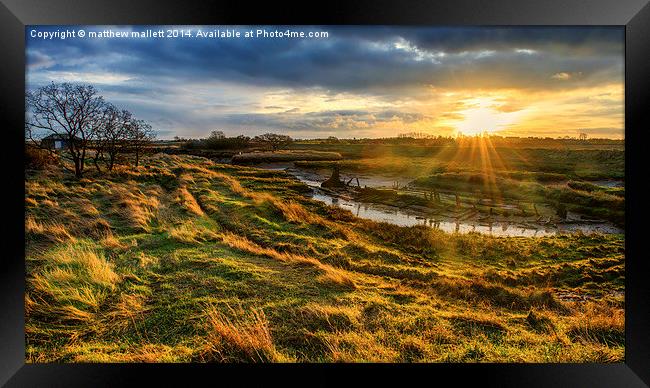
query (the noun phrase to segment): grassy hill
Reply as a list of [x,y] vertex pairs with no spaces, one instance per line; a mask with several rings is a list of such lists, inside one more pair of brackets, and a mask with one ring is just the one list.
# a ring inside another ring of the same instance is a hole
[[205,158],[157,154],[145,160],[139,169],[120,167],[111,174],[76,179],[54,167],[41,171],[26,171],[26,257],[27,265],[26,320],[27,362],[267,362],[377,361],[382,362],[621,362],[624,356],[624,237],[619,235],[579,235],[536,238],[499,238],[475,234],[453,235],[421,226],[408,228],[358,219],[349,212],[305,198],[307,187],[282,172],[213,163]]

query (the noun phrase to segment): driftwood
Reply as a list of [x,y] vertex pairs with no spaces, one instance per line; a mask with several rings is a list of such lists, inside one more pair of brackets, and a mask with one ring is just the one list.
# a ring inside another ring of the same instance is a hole
[[339,167],[334,165],[332,174],[330,178],[329,178],[325,181],[321,183],[321,187],[328,188],[342,188],[346,187],[346,185],[340,178],[340,174]]

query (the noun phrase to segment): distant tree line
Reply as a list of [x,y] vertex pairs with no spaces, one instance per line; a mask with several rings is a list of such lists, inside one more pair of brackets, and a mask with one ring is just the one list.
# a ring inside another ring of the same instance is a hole
[[606,145],[619,146],[624,144],[624,139],[595,138],[587,139],[583,133],[578,137],[555,138],[549,137],[518,137],[510,136],[506,137],[494,134],[483,134],[472,136],[465,135],[443,136],[425,135],[421,133],[403,134],[396,137],[374,138],[338,138],[332,135],[326,138],[306,139],[293,139],[289,136],[270,133],[252,137],[241,135],[234,137],[228,137],[221,131],[213,131],[208,138],[200,139],[191,139],[175,137],[173,142],[179,142],[184,149],[239,150],[257,147],[262,147],[274,151],[287,146],[292,143],[313,144],[349,145],[358,144],[387,145],[440,146],[470,146],[479,139],[490,142],[494,146],[508,147],[512,146],[523,147],[537,146],[552,147],[561,147],[571,145]]
[[624,139],[592,138],[587,139],[578,137],[555,138],[549,137],[507,137],[491,134],[488,136],[446,136],[412,137],[407,136],[379,138],[339,138],[332,136],[327,138],[294,140],[303,144],[366,144],[389,145],[414,145],[421,146],[470,145],[478,139],[488,140],[495,146],[552,146],[575,145],[620,145],[624,144]]
[[223,150],[238,150],[245,149],[256,146],[266,148],[275,151],[292,143],[293,139],[289,136],[280,134],[268,133],[256,136],[252,138],[247,136],[241,135],[234,137],[228,137],[221,131],[212,131],[209,137],[202,139],[185,139],[177,137],[174,139],[183,143],[182,147],[186,149],[200,149]]
[[200,149],[223,150],[228,150],[243,149],[249,147],[251,138],[247,136],[241,135],[234,137],[226,137],[222,131],[212,131],[209,137],[202,139],[184,139],[186,138],[175,137],[175,140],[183,143],[182,147],[186,149]]
[[[72,163],[74,167],[70,169],[63,163],[64,168],[72,171],[78,178],[83,176],[87,161],[91,161],[99,173],[103,169],[112,171],[121,154],[134,154],[134,164],[137,168],[142,155],[155,137],[151,125],[142,120],[136,119],[131,112],[118,108],[104,99],[92,85],[64,83],[52,83],[26,94],[26,106],[25,137],[32,147],[37,147]],[[63,153],[43,141],[49,137],[62,140]]]

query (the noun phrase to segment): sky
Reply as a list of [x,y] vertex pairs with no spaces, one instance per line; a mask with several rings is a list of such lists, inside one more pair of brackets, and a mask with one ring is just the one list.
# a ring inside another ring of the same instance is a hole
[[[409,132],[420,132],[436,136],[472,135],[487,132],[505,136],[575,137],[584,132],[591,138],[624,138],[624,30],[619,27],[483,27],[279,26],[180,26],[175,28],[191,31],[192,37],[163,38],[130,36],[131,32],[169,30],[171,26],[27,26],[26,31],[26,86],[29,91],[52,82],[92,83],[107,100],[151,123],[161,139],[179,137],[205,137],[217,129],[229,135],[254,135],[271,132],[287,134],[295,138],[322,138],[332,136],[341,138],[390,137]],[[326,37],[287,37],[257,36],[257,30],[287,31],[328,33]],[[197,31],[207,32],[239,30],[240,38],[198,37]],[[43,38],[43,33],[84,30],[85,36]],[[90,33],[108,30],[127,33],[128,37],[89,37]],[[253,30],[253,37],[245,37],[245,32]]]

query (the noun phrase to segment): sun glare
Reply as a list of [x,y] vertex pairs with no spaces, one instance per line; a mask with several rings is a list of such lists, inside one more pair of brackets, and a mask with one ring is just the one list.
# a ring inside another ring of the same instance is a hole
[[498,109],[500,105],[492,98],[474,98],[476,99],[465,100],[464,103],[469,108],[456,112],[463,117],[452,124],[460,134],[471,136],[483,133],[493,133],[504,129],[508,126],[517,122],[521,114],[520,112],[503,112]]

